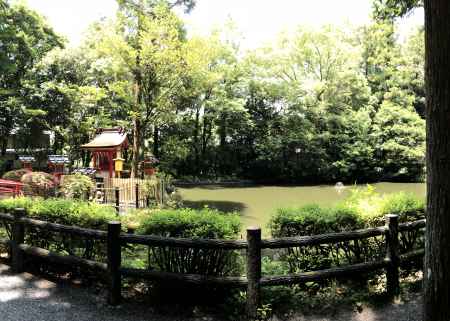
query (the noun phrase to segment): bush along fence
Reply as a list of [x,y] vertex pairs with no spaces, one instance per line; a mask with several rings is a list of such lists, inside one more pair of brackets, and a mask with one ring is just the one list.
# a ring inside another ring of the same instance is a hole
[[[247,311],[249,319],[255,319],[261,300],[261,287],[267,286],[299,284],[314,281],[323,281],[334,278],[353,277],[370,272],[385,269],[387,278],[387,294],[394,296],[399,293],[399,270],[401,264],[423,256],[424,250],[418,249],[399,255],[399,236],[401,232],[417,232],[425,227],[426,221],[422,220],[399,224],[397,215],[387,215],[385,226],[360,230],[310,236],[288,237],[272,239],[261,239],[261,229],[257,227],[248,227],[246,240],[193,239],[183,238],[167,238],[158,236],[126,234],[122,232],[121,222],[109,222],[106,231],[69,226],[27,218],[24,209],[16,209],[13,214],[0,214],[0,222],[10,227],[9,238],[0,239],[0,243],[10,247],[12,269],[16,274],[24,271],[24,261],[27,256],[37,257],[52,263],[64,264],[101,271],[108,283],[108,303],[116,306],[121,300],[122,278],[128,277],[148,280],[184,282],[192,284],[208,286],[208,285],[243,288],[247,290]],[[137,244],[153,247],[162,247],[182,249],[217,250],[241,250],[246,253],[246,276],[214,276],[202,274],[177,273],[125,267],[121,266],[124,247]],[[342,242],[362,242],[381,235],[387,254],[378,260],[372,260],[314,271],[275,276],[262,276],[262,249],[284,249],[298,247],[314,247]],[[26,244],[27,227],[38,229],[43,238],[50,233],[57,233],[84,238],[88,241],[100,241],[105,242],[106,262],[100,262],[75,255],[64,255]]]

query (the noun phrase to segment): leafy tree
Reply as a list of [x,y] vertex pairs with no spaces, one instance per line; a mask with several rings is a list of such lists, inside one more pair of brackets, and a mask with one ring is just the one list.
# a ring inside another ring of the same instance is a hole
[[[180,31],[181,24],[175,21],[173,14],[170,14],[168,10],[178,5],[184,6],[187,11],[191,10],[196,2],[192,0],[177,0],[172,2],[149,0],[140,0],[136,1],[128,0],[118,0],[120,11],[119,18],[123,25],[122,30],[124,37],[124,46],[121,47],[126,50],[128,65],[133,76],[135,99],[135,107],[133,111],[133,172],[136,176],[138,163],[140,158],[140,147],[142,139],[142,129],[146,124],[141,124],[141,119],[150,120],[153,114],[157,109],[156,107],[155,96],[162,91],[159,85],[159,80],[156,75],[163,75],[155,70],[151,60],[143,61],[145,53],[148,58],[153,58],[152,54],[159,55],[159,58],[164,58],[163,49],[167,43],[161,43],[162,38],[154,38],[152,27],[164,21],[163,17],[171,19],[168,26],[174,27]],[[172,30],[167,33],[167,41],[174,41],[177,37],[175,30]],[[155,146],[157,146],[158,130],[156,125],[154,129],[155,137]],[[149,48],[144,54],[146,44]],[[146,73],[142,70],[147,67]],[[141,114],[144,109],[145,115]],[[156,29],[162,31],[160,27]],[[172,25],[174,21],[176,26]]]
[[409,96],[402,96],[402,92],[394,92],[387,93],[386,97],[376,115],[374,121],[374,135],[377,142],[375,152],[377,159],[376,163],[384,169],[384,178],[410,180],[416,178],[422,174],[424,165],[425,137],[425,123],[413,109],[413,97]]
[[7,139],[10,135],[12,130],[21,122],[25,122],[39,112],[30,110],[23,100],[21,93],[21,84],[28,70],[32,68],[45,54],[55,47],[61,47],[63,43],[62,39],[46,24],[44,19],[35,12],[22,5],[10,5],[7,1],[2,1],[0,13],[0,137],[1,153],[5,154]]
[[393,20],[398,17],[408,14],[412,9],[416,7],[423,6],[423,0],[373,0],[373,15],[376,20]]

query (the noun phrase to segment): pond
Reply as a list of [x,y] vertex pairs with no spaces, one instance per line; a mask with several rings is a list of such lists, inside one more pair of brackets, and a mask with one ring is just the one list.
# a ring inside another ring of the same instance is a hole
[[[277,207],[298,206],[312,203],[316,203],[320,205],[331,205],[347,197],[352,186],[345,187],[339,191],[335,186],[325,185],[318,186],[268,186],[234,187],[208,186],[192,187],[188,188],[184,187],[178,189],[187,207],[196,208],[201,208],[207,205],[212,208],[216,208],[225,212],[236,211],[241,214],[243,226],[261,226],[263,229],[263,234],[267,235],[267,224],[271,215]],[[380,193],[390,193],[402,191],[413,193],[420,197],[425,197],[426,185],[423,183],[388,183],[384,182],[373,184],[375,190]],[[367,185],[356,185],[360,188],[365,188]]]

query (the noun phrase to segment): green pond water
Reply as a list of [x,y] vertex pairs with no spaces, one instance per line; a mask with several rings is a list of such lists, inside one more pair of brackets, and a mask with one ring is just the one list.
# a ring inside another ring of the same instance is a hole
[[[321,205],[332,205],[348,196],[350,189],[355,186],[347,186],[340,190],[331,185],[320,185],[318,186],[269,186],[235,187],[206,186],[183,188],[178,189],[187,207],[197,208],[201,208],[207,205],[212,208],[216,208],[223,211],[236,211],[240,213],[242,218],[243,227],[250,226],[261,226],[263,229],[263,234],[267,235],[268,232],[266,227],[271,215],[277,207],[299,206],[307,204],[314,203]],[[425,183],[377,183],[373,185],[376,191],[383,194],[403,191],[413,193],[420,197],[425,197],[426,187]],[[365,185],[358,185],[357,188],[365,188]]]

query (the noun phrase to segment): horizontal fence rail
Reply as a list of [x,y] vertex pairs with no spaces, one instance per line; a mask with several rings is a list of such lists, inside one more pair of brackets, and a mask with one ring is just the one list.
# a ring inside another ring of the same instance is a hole
[[92,238],[93,239],[106,240],[107,236],[107,232],[105,231],[83,228],[74,226],[70,226],[33,219],[27,218],[21,218],[20,221],[26,225],[36,228],[48,231],[57,232],[86,237]]
[[12,222],[14,220],[14,216],[13,215],[4,213],[0,213],[0,219],[1,221]]
[[131,235],[120,235],[121,244],[138,244],[150,246],[165,246],[185,248],[193,248],[216,249],[225,249],[229,250],[238,249],[247,249],[247,241],[231,240],[209,239],[199,239],[177,238],[161,237],[157,236],[145,235]]
[[[401,265],[424,256],[424,248],[399,255],[399,233],[422,230],[426,224],[426,220],[421,220],[399,224],[397,215],[387,215],[385,226],[352,231],[310,236],[288,237],[272,239],[261,239],[261,229],[257,227],[247,228],[247,240],[194,239],[182,238],[173,238],[145,235],[123,234],[120,222],[110,222],[106,231],[69,226],[28,218],[24,209],[16,209],[13,214],[0,213],[0,222],[10,225],[11,239],[0,238],[0,243],[10,248],[12,270],[17,273],[24,271],[24,256],[35,257],[53,263],[74,266],[99,271],[108,283],[108,302],[113,305],[119,304],[121,300],[122,278],[127,277],[147,280],[184,282],[188,284],[221,286],[243,288],[247,290],[247,313],[249,318],[255,318],[259,304],[262,286],[290,285],[336,278],[349,277],[382,269],[386,270],[388,294],[395,295],[399,293],[399,269]],[[150,247],[163,247],[189,249],[222,250],[246,250],[246,276],[220,276],[197,274],[187,274],[122,267],[122,248],[134,243]],[[372,238],[382,236],[387,249],[385,258],[369,262],[362,262],[320,270],[286,275],[262,276],[262,249],[281,249],[295,247],[317,246]],[[106,262],[100,262],[71,255],[65,255],[41,248],[25,244],[26,226],[45,231],[73,235],[92,241],[97,240],[105,241]]]
[[416,230],[422,228],[424,228],[426,225],[426,221],[425,219],[421,219],[416,221],[399,224],[399,226],[398,230],[401,231],[407,231]]
[[144,269],[121,268],[120,271],[122,275],[127,277],[142,278],[147,280],[176,281],[184,282],[193,284],[208,285],[216,285],[238,287],[246,287],[248,282],[246,277],[230,277],[224,276],[220,277],[195,274],[185,274],[165,272],[144,270]]
[[345,277],[353,275],[356,273],[365,273],[375,271],[387,267],[389,261],[385,259],[379,261],[362,263],[332,268],[324,270],[314,271],[301,273],[293,275],[261,277],[261,285],[265,286],[286,285],[296,284],[308,282],[324,280],[324,279]]
[[387,228],[385,227],[377,227],[368,229],[345,232],[324,234],[311,236],[289,237],[280,238],[274,239],[262,240],[261,243],[262,248],[268,248],[273,249],[290,247],[309,246],[334,243],[368,238],[378,236],[385,235]]
[[45,249],[24,244],[18,246],[25,254],[43,259],[49,262],[53,262],[59,264],[71,265],[78,266],[91,269],[96,269],[102,271],[106,271],[108,266],[104,263],[94,261],[81,258],[76,256],[68,255],[63,255],[49,251]]

